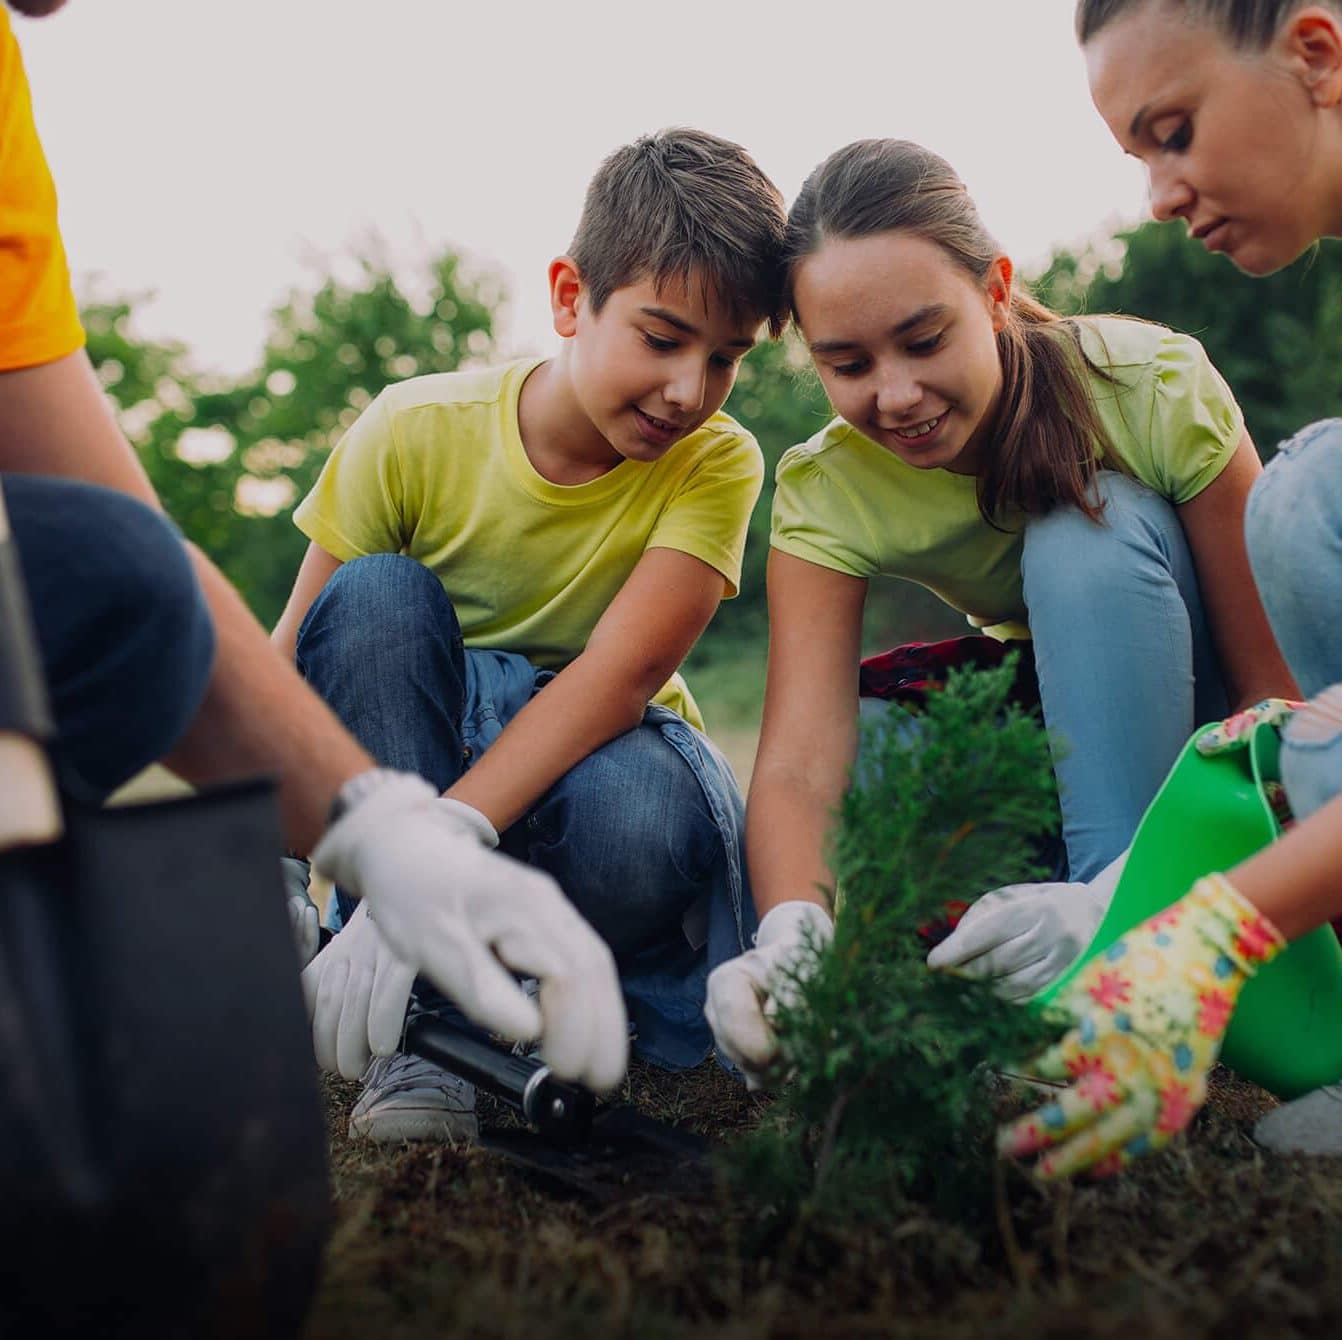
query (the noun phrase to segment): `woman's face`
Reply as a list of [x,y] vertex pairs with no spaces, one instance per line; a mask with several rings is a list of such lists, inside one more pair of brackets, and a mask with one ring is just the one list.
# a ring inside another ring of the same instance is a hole
[[1084,48],[1093,101],[1121,146],[1144,163],[1150,177],[1152,213],[1161,220],[1183,219],[1191,235],[1210,251],[1225,253],[1242,271],[1261,276],[1287,265],[1320,237],[1342,228],[1342,117],[1326,74],[1327,50],[1294,52],[1289,37],[1311,13],[1324,14],[1323,29],[1332,21],[1324,10],[1297,11],[1279,39],[1264,52],[1237,51],[1212,25],[1187,18],[1163,3],[1143,4],[1101,30]]
[[908,233],[888,232],[855,239],[830,239],[798,265],[792,290],[799,321],[819,375],[837,412],[865,435],[912,466],[975,474],[985,428],[992,420],[1002,384],[1001,362],[995,338],[1008,316],[1011,262],[999,257],[985,283],[958,266],[939,245]]

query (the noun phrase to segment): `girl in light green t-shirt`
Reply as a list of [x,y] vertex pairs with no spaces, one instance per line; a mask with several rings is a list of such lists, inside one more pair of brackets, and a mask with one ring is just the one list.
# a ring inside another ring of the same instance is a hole
[[708,992],[719,1043],[758,1073],[773,1044],[750,981],[769,981],[770,964],[791,959],[809,927],[822,938],[828,931],[826,833],[857,753],[859,638],[868,579],[881,574],[919,582],[998,637],[1032,637],[1045,723],[1066,748],[1056,759],[1071,881],[1088,881],[1124,852],[1146,807],[1196,724],[1294,688],[1265,618],[1249,569],[1241,525],[1245,499],[1261,465],[1232,395],[1195,341],[1150,324],[1107,318],[1062,319],[1025,294],[954,171],[937,155],[907,142],[872,139],[840,149],[810,175],[790,213],[787,247],[792,314],[840,418],[780,460],[769,571],[770,653],[762,734],[747,807],[747,848],[753,893],[761,919],[754,962],[723,965]]

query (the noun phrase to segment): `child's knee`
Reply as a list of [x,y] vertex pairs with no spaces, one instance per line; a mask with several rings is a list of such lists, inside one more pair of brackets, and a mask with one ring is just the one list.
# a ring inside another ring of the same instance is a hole
[[1314,575],[1322,558],[1342,546],[1342,418],[1315,422],[1287,441],[1255,482],[1248,500],[1245,517],[1246,543],[1252,568],[1260,588],[1292,583]]

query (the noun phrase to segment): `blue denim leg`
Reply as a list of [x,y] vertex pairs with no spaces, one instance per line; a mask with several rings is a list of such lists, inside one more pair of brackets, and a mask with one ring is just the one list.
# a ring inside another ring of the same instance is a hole
[[1089,880],[1128,846],[1143,814],[1196,725],[1226,715],[1223,680],[1202,607],[1195,565],[1176,512],[1169,502],[1140,483],[1113,472],[1101,472],[1098,491],[1106,503],[1103,520],[1095,524],[1074,508],[1060,508],[1027,524],[1022,571],[1044,716],[1055,742],[1055,761],[1071,879]]
[[[379,764],[421,774],[442,791],[458,779],[464,768],[463,718],[466,704],[466,668],[460,628],[453,606],[437,578],[417,561],[400,555],[373,555],[342,564],[313,603],[299,629],[296,652],[297,669]],[[338,890],[341,922],[353,912],[354,903]]]
[[[1342,418],[1313,423],[1283,445],[1253,487],[1246,511],[1246,539],[1253,572],[1276,639],[1303,693],[1310,698],[1342,678]],[[1298,741],[1288,726],[1284,736],[1281,762],[1283,779],[1297,818],[1306,816],[1342,790],[1342,736],[1323,741]]]
[[37,636],[58,733],[53,752],[66,780],[96,799],[103,797],[146,765],[169,753],[196,715],[208,684],[215,646],[212,619],[180,535],[165,516],[122,493],[71,480],[5,474],[3,488]]

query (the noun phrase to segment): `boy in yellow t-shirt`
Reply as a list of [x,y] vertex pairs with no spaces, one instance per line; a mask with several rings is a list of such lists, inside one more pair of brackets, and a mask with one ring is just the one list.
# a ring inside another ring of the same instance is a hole
[[[783,209],[778,192],[740,147],[702,132],[671,129],[615,151],[595,175],[572,246],[548,270],[554,327],[564,342],[556,358],[412,379],[386,389],[348,431],[294,518],[312,542],[273,638],[381,764],[421,772],[484,843],[551,873],[616,954],[641,1053],[665,1065],[694,1065],[712,1044],[701,1010],[706,971],[745,948],[753,923],[743,884],[740,795],[676,670],[725,596],[735,595],[749,515],[761,488],[762,460],[754,438],[720,410],[762,325],[778,330]],[[476,1130],[471,1086],[413,1057],[374,1060],[350,1128],[374,1139],[469,1137]]]

